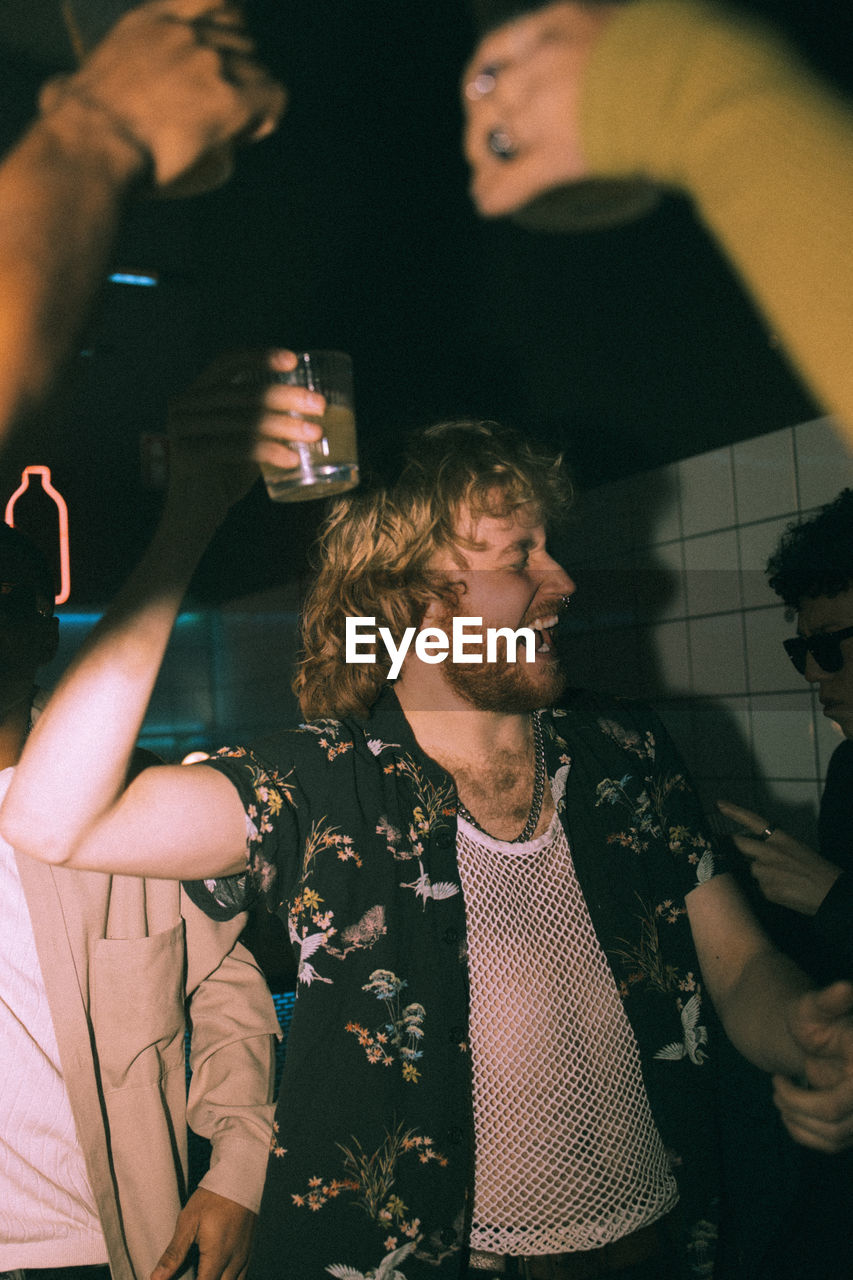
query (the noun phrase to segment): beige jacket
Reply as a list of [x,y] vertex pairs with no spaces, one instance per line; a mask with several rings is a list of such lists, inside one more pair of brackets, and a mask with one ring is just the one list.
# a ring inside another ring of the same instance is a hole
[[[244,919],[219,924],[206,919],[174,883],[51,868],[19,855],[17,861],[32,920],[67,1087],[107,1243],[113,1280],[146,1280],[171,1237],[182,1201],[186,1199],[186,1123],[213,1143],[211,1166],[201,1185],[257,1212],[265,1173],[272,1123],[273,1039],[280,1029],[270,994],[248,951],[234,944]],[[192,1025],[190,1060],[193,1072],[188,1104],[185,1080],[185,993]]]

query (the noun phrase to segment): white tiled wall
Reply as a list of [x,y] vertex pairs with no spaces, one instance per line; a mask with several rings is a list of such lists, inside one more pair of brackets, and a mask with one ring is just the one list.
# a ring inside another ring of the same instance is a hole
[[843,486],[853,484],[853,459],[829,419],[822,418],[719,449],[579,495],[574,523],[560,550],[566,567],[577,576],[580,588],[572,606],[569,651],[574,683],[653,700],[688,761],[709,811],[715,797],[738,800],[775,822],[812,839],[820,790],[830,754],[840,739],[838,728],[824,718],[812,690],[791,666],[780,641],[795,629],[763,575],[767,559],[787,525],[833,499]]

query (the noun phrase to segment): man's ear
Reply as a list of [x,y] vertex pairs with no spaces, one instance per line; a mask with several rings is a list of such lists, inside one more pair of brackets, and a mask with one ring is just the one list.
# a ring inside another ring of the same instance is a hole
[[443,601],[436,597],[431,597],[428,605],[421,620],[421,629],[436,624],[441,617],[445,606]]

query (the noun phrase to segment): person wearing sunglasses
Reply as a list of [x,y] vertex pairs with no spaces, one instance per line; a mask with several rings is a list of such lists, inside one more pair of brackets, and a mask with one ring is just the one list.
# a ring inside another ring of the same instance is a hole
[[[808,521],[788,527],[767,565],[770,585],[797,618],[797,634],[782,643],[796,670],[816,687],[824,714],[838,725],[844,736],[830,759],[819,813],[817,850],[811,848],[759,815],[726,802],[718,802],[720,811],[740,824],[745,833],[733,838],[768,906],[761,918],[777,945],[790,952],[818,983],[853,975],[853,488],[847,488]],[[776,1280],[843,1274],[853,1253],[853,1235],[848,1208],[853,1180],[853,1163],[848,1152],[832,1158],[801,1150],[799,1184],[787,1229],[764,1262]]]
[[809,521],[789,527],[767,565],[770,585],[789,609],[797,612],[797,635],[783,641],[785,651],[798,672],[816,687],[824,715],[837,723],[845,737],[831,757],[820,809],[818,851],[810,848],[756,814],[725,802],[718,802],[722,812],[742,825],[746,833],[733,837],[765,898],[812,920],[807,933],[811,955],[807,958],[822,979],[853,975],[853,661],[853,489],[847,488]]

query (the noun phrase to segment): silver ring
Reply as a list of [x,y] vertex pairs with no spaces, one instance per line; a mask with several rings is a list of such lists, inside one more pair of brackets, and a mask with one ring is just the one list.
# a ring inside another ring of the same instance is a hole
[[560,607],[566,608],[571,604],[572,596],[568,594],[565,594],[560,597]]
[[497,127],[489,131],[487,138],[488,148],[495,157],[503,161],[510,161],[515,158],[518,153],[518,148],[508,132],[503,127]]
[[775,828],[765,827],[761,833],[753,836],[753,838],[759,841],[764,842],[770,839],[774,833]]
[[497,81],[497,76],[501,68],[501,64],[493,63],[482,67],[471,81],[465,85],[465,96],[473,102],[487,96],[494,91]]

